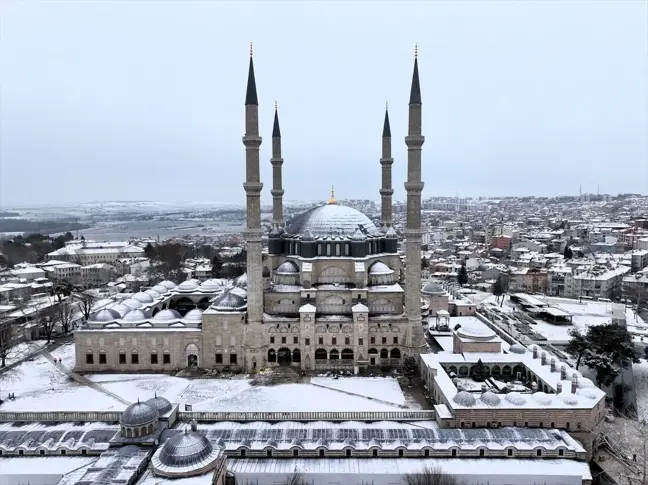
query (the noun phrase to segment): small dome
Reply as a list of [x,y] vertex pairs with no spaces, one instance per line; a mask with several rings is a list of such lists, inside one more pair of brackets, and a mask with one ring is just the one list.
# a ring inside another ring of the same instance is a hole
[[542,405],[548,406],[552,403],[553,399],[552,395],[547,394],[543,392],[535,392],[532,397],[538,403]]
[[151,321],[158,323],[175,323],[181,319],[180,313],[175,310],[171,309],[164,309],[154,315]]
[[427,295],[436,296],[445,294],[445,291],[441,285],[437,283],[433,282],[428,282],[422,290],[422,294]]
[[145,323],[148,319],[145,314],[141,309],[134,309],[124,315],[120,320],[122,323],[137,324]]
[[143,292],[147,294],[150,296],[154,299],[157,299],[161,297],[163,295],[157,291],[153,289],[149,289]]
[[499,406],[501,402],[500,397],[496,394],[491,391],[486,391],[481,395],[480,400],[485,404],[488,406],[493,407]]
[[128,298],[122,302],[122,304],[132,309],[138,309],[143,307],[144,306],[142,302],[138,300],[132,298]]
[[369,271],[369,275],[373,276],[382,275],[389,275],[394,273],[394,271],[385,264],[380,261],[378,261],[371,266]]
[[525,354],[527,351],[526,347],[518,343],[517,343],[510,346],[509,351],[510,353],[519,354]]
[[291,261],[285,261],[275,270],[275,274],[289,274],[291,275],[298,274],[299,270],[295,263]]
[[243,287],[247,288],[247,273],[244,273],[244,274],[236,278],[235,278],[233,282],[234,286]]
[[584,377],[580,377],[582,378],[578,379],[577,386],[580,389],[592,388],[596,388],[595,384],[589,379]]
[[479,325],[468,323],[465,324],[462,324],[460,328],[456,330],[457,335],[466,338],[476,340],[488,340],[497,336],[494,331],[488,327],[484,325]]
[[525,404],[526,402],[526,398],[521,394],[517,392],[512,392],[505,395],[505,400],[512,404],[517,406],[521,406]]
[[121,303],[115,305],[110,307],[110,309],[116,312],[122,317],[133,309]]
[[182,292],[191,292],[195,291],[199,289],[199,282],[196,280],[191,279],[185,281],[181,283],[177,286],[176,290]]
[[211,306],[214,309],[218,311],[228,312],[237,311],[243,311],[247,306],[246,297],[243,296],[236,292],[232,290],[226,292],[217,298]]
[[198,324],[202,323],[202,312],[201,310],[196,308],[186,313],[182,320],[183,323],[191,323]]
[[577,394],[585,397],[589,399],[597,399],[598,396],[594,389],[588,388],[586,389],[579,389],[577,390]]
[[157,292],[161,295],[168,295],[170,292],[170,290],[164,286],[160,285],[157,285],[153,287],[153,290]]
[[141,302],[145,304],[152,303],[154,298],[150,295],[144,292],[140,292],[133,295],[132,298]]
[[91,310],[93,312],[95,312],[115,302],[110,298],[106,298],[104,299],[99,300],[92,305]]
[[230,283],[226,279],[214,278],[204,281],[200,286],[200,291],[205,292],[211,293],[220,291]]
[[557,398],[559,399],[566,404],[571,405],[577,405],[579,402],[577,395],[563,392],[563,393],[558,394]]
[[154,422],[159,418],[159,414],[157,410],[149,404],[142,402],[139,402],[129,405],[123,412],[120,421],[121,425],[126,426],[133,426],[131,427],[142,426]]
[[185,432],[179,433],[168,440],[164,445],[159,457],[160,462],[164,465],[170,467],[188,467],[199,464],[211,455],[213,448],[211,442],[204,436],[196,432],[189,432]]
[[159,414],[165,414],[171,410],[173,406],[166,398],[157,395],[153,398],[147,400],[145,404],[149,405],[157,410]]
[[171,290],[175,289],[177,285],[171,281],[167,280],[165,280],[158,284],[169,290]]
[[88,319],[90,323],[111,323],[120,318],[120,314],[112,309],[102,309],[90,315],[89,319]]
[[470,407],[474,406],[476,404],[476,400],[474,396],[470,393],[462,390],[457,393],[453,398],[453,401],[461,406]]

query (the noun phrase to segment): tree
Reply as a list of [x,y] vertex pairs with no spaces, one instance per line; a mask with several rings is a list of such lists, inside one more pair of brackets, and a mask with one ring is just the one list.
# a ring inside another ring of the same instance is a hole
[[425,269],[429,267],[429,262],[428,260],[424,255],[421,259],[421,269]]
[[20,335],[17,326],[13,325],[9,320],[0,323],[0,368],[5,368],[7,359],[13,359],[20,356],[15,355],[17,350],[17,345],[20,340]]
[[565,248],[564,253],[564,258],[565,260],[569,260],[573,258],[573,253],[568,244]]
[[83,315],[85,321],[88,320],[92,312],[92,308],[95,301],[95,297],[87,291],[77,295],[79,309]]
[[221,271],[223,264],[222,258],[217,254],[212,258],[211,262],[212,268],[211,272],[212,278],[220,278],[221,276]]
[[408,356],[404,358],[403,368],[405,377],[407,377],[409,381],[409,386],[412,387],[412,379],[419,375],[419,367],[416,358],[412,356]]
[[486,380],[490,374],[489,368],[484,365],[481,359],[478,359],[477,364],[471,368],[471,376],[474,380],[478,382],[482,382]]
[[154,246],[149,242],[144,249],[144,256],[150,259],[155,259],[157,255],[157,252]]
[[[75,305],[68,299],[67,300],[61,301],[54,305],[54,309],[51,314],[53,321],[53,326],[58,324],[66,335],[68,334],[71,329],[76,311]],[[50,337],[48,335],[48,342]]]
[[496,296],[496,301],[499,305],[501,296],[503,298],[504,293],[504,289],[503,280],[501,274],[497,277],[497,278],[493,286],[492,291],[493,295]]
[[296,467],[292,474],[286,475],[286,479],[283,483],[286,485],[305,485],[305,481],[303,477],[302,473],[298,472],[298,471]]
[[458,279],[458,283],[461,287],[468,283],[468,276],[466,266],[464,261],[461,266],[459,270],[457,278]]
[[565,350],[572,358],[576,359],[576,363],[575,367],[578,371],[582,359],[589,347],[589,343],[585,335],[577,328],[573,328],[568,331],[568,333],[571,337]]
[[404,475],[403,479],[404,485],[460,485],[461,483],[456,477],[445,472],[440,467],[432,467],[424,466],[420,472],[416,473],[408,473]]
[[622,415],[610,421],[603,421],[597,434],[597,447],[604,447],[621,467],[613,466],[607,470],[614,471],[615,475],[610,477],[617,483],[631,485],[648,485],[648,425],[645,418],[640,415],[638,420]]

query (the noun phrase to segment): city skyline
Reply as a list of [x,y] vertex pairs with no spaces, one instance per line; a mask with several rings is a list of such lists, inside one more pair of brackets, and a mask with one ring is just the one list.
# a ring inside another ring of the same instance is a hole
[[[0,206],[127,200],[244,202],[243,116],[248,42],[253,39],[260,108],[262,202],[270,203],[272,117],[276,98],[282,127],[285,201],[326,199],[333,184],[338,199],[379,199],[381,133],[385,104],[388,99],[393,142],[394,201],[405,199],[407,107],[414,43],[419,45],[426,148],[423,152],[424,196],[576,195],[580,184],[584,193],[647,192],[647,152],[646,87],[646,6],[638,1],[610,4],[474,4],[407,4],[406,8],[380,3],[369,13],[359,4],[256,5],[254,11],[229,4],[157,4],[153,10],[148,4],[26,5],[11,3],[2,7],[6,30],[0,50],[3,59],[0,164]],[[106,28],[113,18],[119,29]]]

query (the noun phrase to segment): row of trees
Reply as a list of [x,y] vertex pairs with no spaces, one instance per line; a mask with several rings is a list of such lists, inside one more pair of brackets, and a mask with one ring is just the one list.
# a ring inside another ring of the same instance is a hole
[[48,253],[64,247],[66,242],[75,238],[71,232],[66,233],[53,238],[47,235],[37,233],[25,235],[18,235],[12,238],[0,240],[0,266],[4,266],[12,267],[21,262],[35,263],[43,261]]

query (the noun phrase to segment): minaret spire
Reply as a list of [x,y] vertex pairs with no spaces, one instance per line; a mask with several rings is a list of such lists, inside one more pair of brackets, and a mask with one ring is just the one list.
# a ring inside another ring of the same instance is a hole
[[273,177],[273,183],[271,193],[273,200],[273,211],[272,224],[274,229],[278,229],[284,225],[283,206],[283,199],[284,191],[282,187],[282,170],[283,160],[281,151],[281,135],[278,114],[277,102],[275,101],[274,118],[272,136],[272,156],[271,160]]
[[330,197],[328,201],[328,204],[336,204],[335,194],[334,190],[334,186],[332,184],[331,189],[331,193]]
[[260,196],[263,186],[260,180],[260,172],[259,151],[262,139],[259,135],[258,110],[258,101],[253,60],[252,44],[250,44],[250,59],[245,102],[245,134],[242,139],[245,148],[246,178],[243,186],[246,193],[246,227],[243,233],[247,247],[247,278],[248,284],[247,305],[248,323],[262,323],[263,315],[262,247],[262,232],[260,216]]
[[382,153],[380,161],[382,169],[382,182],[380,191],[381,199],[381,226],[391,227],[392,223],[392,197],[393,193],[392,182],[392,167],[393,163],[391,141],[391,133],[387,101],[385,107],[385,114],[382,137]]
[[409,331],[406,344],[410,354],[419,353],[425,346],[425,340],[422,332],[421,319],[421,243],[422,239],[421,216],[421,196],[424,185],[421,175],[421,158],[422,146],[425,140],[422,134],[422,108],[418,64],[418,46],[416,46],[413,72],[409,103],[409,112],[408,135],[404,138],[408,151],[408,158],[407,179],[405,186],[407,197],[407,217],[405,231],[406,245],[406,306],[405,312],[408,320]]

